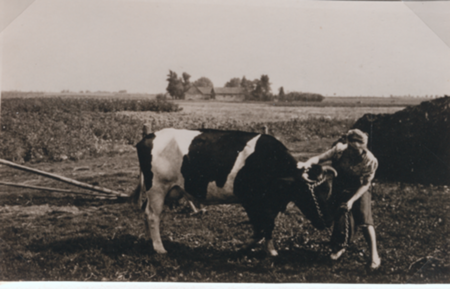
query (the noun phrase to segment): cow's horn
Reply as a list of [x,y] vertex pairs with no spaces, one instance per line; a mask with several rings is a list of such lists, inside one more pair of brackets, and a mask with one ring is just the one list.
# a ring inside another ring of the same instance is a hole
[[333,167],[329,166],[323,166],[323,170],[326,171],[332,171],[334,175],[334,177],[337,177],[338,173],[337,172]]

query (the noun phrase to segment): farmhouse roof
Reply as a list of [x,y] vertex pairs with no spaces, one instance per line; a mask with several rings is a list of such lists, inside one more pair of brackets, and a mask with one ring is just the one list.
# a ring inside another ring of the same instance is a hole
[[188,89],[187,93],[191,94],[200,93],[204,95],[210,95],[212,90],[212,87],[199,87],[195,85],[190,85],[192,86]]
[[240,87],[216,87],[215,86],[214,91],[216,95],[225,94],[230,95],[237,94],[241,94],[243,93],[243,89]]
[[197,87],[199,91],[200,90],[202,94],[208,95],[211,94],[212,88],[213,87]]
[[213,90],[216,95],[238,95],[243,94],[243,89],[240,87],[213,87],[215,88],[209,87],[199,87],[195,85],[190,85],[192,86],[188,89],[187,93],[193,94],[197,92],[198,92],[204,95],[211,95]]

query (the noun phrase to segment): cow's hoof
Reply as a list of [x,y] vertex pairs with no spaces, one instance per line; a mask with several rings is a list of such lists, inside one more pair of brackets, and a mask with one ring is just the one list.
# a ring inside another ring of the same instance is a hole
[[244,242],[244,243],[241,248],[243,250],[249,250],[253,249],[257,245],[260,240],[257,240],[252,238],[248,240]]
[[205,208],[203,208],[201,209],[191,213],[190,215],[193,216],[201,214],[202,215],[206,213],[207,212]]
[[268,239],[270,240],[266,240],[266,245],[265,250],[269,256],[273,257],[278,256],[278,253],[274,246],[273,241],[272,239]]
[[239,250],[243,252],[247,252],[252,250],[253,248],[254,250],[255,244],[244,244],[244,246],[243,244]]

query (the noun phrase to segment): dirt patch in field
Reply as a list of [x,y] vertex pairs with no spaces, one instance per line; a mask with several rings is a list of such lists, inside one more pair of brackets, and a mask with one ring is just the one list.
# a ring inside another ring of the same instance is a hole
[[0,214],[11,214],[17,216],[25,215],[26,216],[41,216],[46,214],[57,213],[63,213],[80,214],[81,212],[77,207],[73,206],[51,206],[46,204],[44,205],[37,205],[25,207],[21,206],[8,206],[8,205],[0,207]]

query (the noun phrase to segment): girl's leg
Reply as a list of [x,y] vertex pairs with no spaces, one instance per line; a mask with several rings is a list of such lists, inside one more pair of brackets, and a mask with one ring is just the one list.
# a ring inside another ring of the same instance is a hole
[[370,268],[373,269],[377,269],[380,265],[381,264],[381,260],[379,257],[377,249],[376,240],[376,235],[374,227],[371,225],[367,225],[369,226],[364,226],[363,229],[364,236],[369,246],[370,250],[371,263]]

